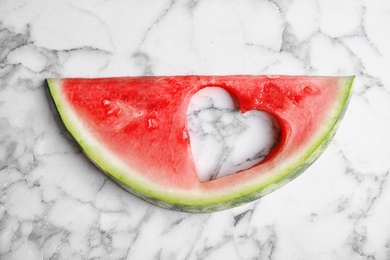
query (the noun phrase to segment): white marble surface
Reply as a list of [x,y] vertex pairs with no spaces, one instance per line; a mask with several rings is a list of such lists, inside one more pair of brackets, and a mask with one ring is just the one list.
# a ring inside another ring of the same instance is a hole
[[190,100],[187,111],[187,128],[191,144],[191,150],[198,178],[202,182],[206,182],[211,180],[220,178],[248,169],[263,160],[277,144],[280,134],[280,130],[276,120],[273,116],[264,111],[252,110],[248,111],[243,114],[239,110],[238,105],[233,96],[226,90],[220,87],[206,87],[197,92]]
[[[390,259],[390,29],[390,2],[386,0],[346,0],[200,1],[51,0],[0,0],[0,259],[296,259]],[[133,75],[216,74],[239,74],[255,74],[357,75],[353,96],[344,120],[332,144],[314,165],[295,181],[255,202],[238,208],[210,214],[190,214],[164,210],[137,199],[109,181],[86,159],[77,147],[59,128],[48,105],[43,82],[46,77],[93,77]]]

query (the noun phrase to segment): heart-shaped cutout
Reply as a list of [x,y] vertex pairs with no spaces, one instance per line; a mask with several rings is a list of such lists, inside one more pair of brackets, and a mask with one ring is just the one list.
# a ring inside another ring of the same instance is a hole
[[190,139],[192,153],[199,180],[204,182],[239,172],[250,168],[263,160],[277,143],[279,138],[279,128],[277,122],[272,115],[264,111],[252,110],[242,114],[239,110],[237,101],[229,92],[222,88],[210,86],[202,89],[195,94],[191,99],[187,111],[187,127]]

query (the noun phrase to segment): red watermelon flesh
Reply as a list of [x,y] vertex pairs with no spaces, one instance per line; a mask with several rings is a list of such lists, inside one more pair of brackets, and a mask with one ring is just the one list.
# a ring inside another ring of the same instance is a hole
[[[309,166],[322,152],[333,136],[341,119],[351,92],[353,77],[266,76],[239,75],[235,76],[159,76],[85,79],[80,78],[58,79],[48,79],[49,88],[55,104],[66,127],[91,160],[122,186],[138,196],[159,206],[181,210],[198,212],[219,210],[239,205],[257,198],[288,182]],[[271,152],[265,160],[249,169],[218,179],[202,183],[198,180],[190,148],[190,141],[186,126],[186,111],[191,98],[197,91],[208,86],[216,86],[224,88],[235,96],[243,113],[250,110],[261,110],[272,114],[278,121],[281,131],[279,144]]]

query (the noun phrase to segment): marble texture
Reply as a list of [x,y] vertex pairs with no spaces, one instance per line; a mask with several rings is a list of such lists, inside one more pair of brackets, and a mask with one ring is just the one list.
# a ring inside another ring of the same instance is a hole
[[[0,259],[299,259],[390,259],[390,72],[390,2],[386,0],[269,0],[247,1],[229,0],[151,1],[95,0],[82,1],[68,0],[0,0]],[[93,77],[135,75],[172,75],[177,74],[295,74],[318,75],[357,75],[349,108],[334,140],[322,156],[302,175],[291,183],[257,201],[238,208],[210,214],[189,214],[160,209],[138,199],[119,188],[105,177],[90,163],[56,122],[48,104],[43,81],[48,77]]]
[[264,111],[251,110],[242,114],[237,103],[229,92],[222,88],[209,86],[198,91],[190,100],[187,111],[187,127],[191,145],[192,154],[198,178],[202,182],[206,182],[211,180],[220,178],[248,169],[263,160],[277,144],[280,132],[276,119],[271,115]]

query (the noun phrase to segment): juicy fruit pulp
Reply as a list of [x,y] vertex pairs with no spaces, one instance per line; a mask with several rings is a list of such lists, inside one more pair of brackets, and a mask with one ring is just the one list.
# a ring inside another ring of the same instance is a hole
[[[236,76],[172,76],[107,78],[97,79],[48,79],[49,87],[53,100],[66,127],[90,159],[122,186],[139,197],[162,207],[186,211],[200,212],[220,210],[239,205],[256,199],[285,184],[304,171],[323,151],[335,133],[350,95],[353,77],[324,77],[284,76],[276,77],[240,75]],[[236,97],[242,113],[251,110],[260,110],[268,112],[276,118],[280,127],[280,141],[263,162],[239,173],[203,183],[198,180],[191,152],[189,137],[186,124],[186,111],[191,98],[196,92],[207,86],[216,86],[224,88]]]

